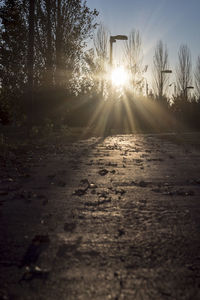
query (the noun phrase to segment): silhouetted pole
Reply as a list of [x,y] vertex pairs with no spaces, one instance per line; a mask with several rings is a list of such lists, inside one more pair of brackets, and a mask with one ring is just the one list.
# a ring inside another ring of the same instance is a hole
[[162,70],[161,73],[161,79],[160,94],[160,99],[162,99],[163,95],[163,73],[168,73],[168,74],[172,73],[172,70]]
[[149,88],[148,83],[146,78],[144,78],[145,80],[146,94],[147,98],[148,96],[148,92]]
[[110,65],[112,68],[113,58],[113,43],[116,43],[116,39],[112,36],[110,38]]
[[187,94],[188,89],[194,89],[194,87],[192,86],[187,86],[184,91],[185,97],[187,102],[188,98],[188,92]]
[[113,60],[113,43],[115,43],[117,39],[118,40],[128,40],[128,37],[125,35],[118,35],[114,36],[110,36],[110,65],[112,68]]
[[170,88],[173,84],[174,86],[174,96],[176,97],[177,92],[176,91],[176,84],[177,83],[173,82],[170,84],[169,85]]

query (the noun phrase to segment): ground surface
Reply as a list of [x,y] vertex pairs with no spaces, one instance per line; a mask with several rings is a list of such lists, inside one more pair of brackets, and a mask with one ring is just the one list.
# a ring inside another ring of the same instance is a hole
[[158,135],[122,135],[103,138],[92,138],[69,144],[50,145],[46,147],[35,147],[27,152],[19,150],[1,159],[0,204],[0,299],[19,300],[35,299],[39,300],[90,299],[200,299],[200,150],[175,144],[171,141]]

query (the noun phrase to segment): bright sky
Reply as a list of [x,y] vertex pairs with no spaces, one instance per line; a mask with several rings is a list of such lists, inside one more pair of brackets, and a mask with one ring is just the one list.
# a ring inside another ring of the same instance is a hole
[[[111,33],[111,35],[124,34],[128,35],[132,29],[136,29],[140,31],[143,43],[144,59],[144,64],[149,64],[149,77],[151,72],[152,59],[154,54],[154,48],[158,40],[161,39],[167,44],[171,69],[175,71],[175,67],[177,60],[177,55],[179,47],[182,43],[186,44],[190,47],[194,64],[195,65],[197,56],[200,55],[200,0],[87,0],[87,3],[90,8],[96,8],[100,13],[98,21],[103,23]],[[119,53],[123,42],[118,42],[114,44],[115,50],[115,58],[117,53]]]

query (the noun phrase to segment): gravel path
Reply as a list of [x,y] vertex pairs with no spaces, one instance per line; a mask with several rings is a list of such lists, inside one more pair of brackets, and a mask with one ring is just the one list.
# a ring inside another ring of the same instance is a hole
[[53,146],[43,150],[36,148],[23,157],[20,153],[5,163],[1,171],[0,192],[0,250],[0,299],[19,300],[35,299],[39,300],[116,299],[192,299],[200,299],[200,183],[200,153],[196,151],[172,144],[165,139],[159,139],[159,135],[121,135],[102,138],[93,138],[66,145]]

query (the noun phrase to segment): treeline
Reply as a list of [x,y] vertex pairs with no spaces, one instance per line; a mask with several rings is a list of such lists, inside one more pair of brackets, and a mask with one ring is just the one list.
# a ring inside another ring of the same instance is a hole
[[[63,123],[72,126],[88,126],[121,131],[144,131],[175,130],[181,128],[200,129],[200,56],[198,57],[193,73],[190,50],[187,45],[181,45],[178,54],[177,64],[173,70],[175,81],[170,81],[170,75],[171,70],[167,46],[160,40],[155,47],[152,74],[153,81],[150,88],[150,84],[145,77],[148,67],[143,64],[142,38],[139,31],[133,30],[129,35],[124,48],[124,57],[125,67],[129,75],[129,83],[122,95],[117,89],[112,87],[110,80],[110,63],[109,42],[110,34],[104,26],[96,23],[98,12],[89,8],[86,1],[80,0],[5,0],[1,2],[0,13],[1,20],[0,31],[1,42],[0,83],[0,124],[7,124],[39,126],[43,125],[56,126]],[[86,50],[87,42],[91,37],[93,41],[93,48]],[[174,89],[169,98],[169,89]]]
[[23,118],[27,119],[34,111],[40,113],[43,119],[42,111],[54,111],[58,109],[62,110],[61,105],[66,97],[72,94],[77,94],[80,86],[80,74],[86,40],[92,35],[93,30],[96,26],[95,19],[98,14],[97,10],[92,10],[87,6],[86,1],[78,0],[31,0],[27,1],[21,0],[4,0],[1,5],[0,15],[1,19],[0,35],[1,39],[1,55],[0,72],[1,78],[0,93],[0,118],[2,123],[11,122],[23,123]]

